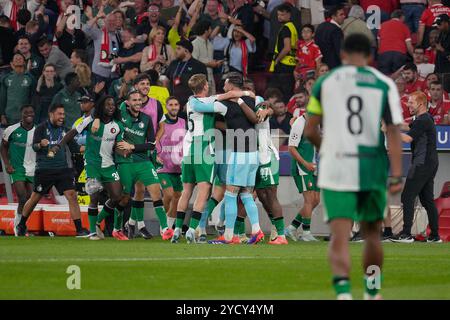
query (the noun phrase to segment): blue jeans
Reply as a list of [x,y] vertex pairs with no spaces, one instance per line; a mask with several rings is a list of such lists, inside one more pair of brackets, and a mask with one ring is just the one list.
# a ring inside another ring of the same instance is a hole
[[416,33],[418,31],[419,21],[424,10],[425,10],[425,6],[420,4],[403,4],[401,7],[405,15],[405,23],[409,28],[412,33]]

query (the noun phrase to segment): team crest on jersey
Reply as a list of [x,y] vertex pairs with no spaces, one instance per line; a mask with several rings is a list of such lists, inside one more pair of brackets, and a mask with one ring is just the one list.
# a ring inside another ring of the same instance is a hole
[[23,79],[22,84],[22,86],[28,86],[29,85],[29,81],[27,79]]
[[143,129],[144,127],[144,123],[142,122],[141,121],[138,125],[140,129]]
[[308,184],[308,188],[312,188],[313,186],[312,182],[310,181]]
[[37,61],[33,61],[32,64],[32,68],[37,68],[38,64]]
[[38,192],[42,192],[43,188],[42,189],[42,185],[38,185],[36,189]]
[[19,138],[23,135],[21,133],[17,133],[16,136],[18,138]]
[[110,132],[113,134],[116,133],[116,128],[111,128]]
[[167,181],[166,180],[162,180],[161,182],[163,185],[167,185]]

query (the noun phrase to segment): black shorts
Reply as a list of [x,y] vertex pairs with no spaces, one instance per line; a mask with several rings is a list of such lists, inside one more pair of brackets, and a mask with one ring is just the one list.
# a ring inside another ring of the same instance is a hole
[[54,185],[60,195],[63,195],[64,192],[68,190],[75,190],[75,180],[73,172],[73,169],[69,168],[64,169],[46,170],[40,170],[35,172],[34,188],[33,191],[42,195],[47,194]]

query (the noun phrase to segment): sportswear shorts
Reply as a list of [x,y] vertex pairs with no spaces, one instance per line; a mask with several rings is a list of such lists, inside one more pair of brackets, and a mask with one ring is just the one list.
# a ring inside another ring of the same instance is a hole
[[320,190],[318,186],[317,185],[317,180],[318,180],[317,176],[312,174],[305,175],[293,176],[296,185],[299,193],[302,193],[306,191],[314,191],[319,192]]
[[273,154],[270,162],[264,165],[259,166],[258,171],[257,169],[255,188],[258,189],[262,189],[273,186],[277,186],[279,183],[279,159],[278,161]]
[[190,157],[184,157],[182,163],[182,182],[185,183],[196,184],[202,182],[207,182],[211,184],[213,183],[214,176],[215,166],[214,162],[210,163],[200,163],[196,164],[196,163],[186,158],[192,158]]
[[141,161],[143,162],[124,163],[118,164],[118,171],[123,188],[124,193],[130,194],[133,187],[136,182],[143,182],[144,186],[148,186],[154,184],[159,184],[160,182],[156,171],[151,161]]
[[33,184],[34,182],[34,176],[28,176],[23,172],[15,172],[10,175],[12,185],[13,184],[16,182],[21,181]]
[[44,195],[48,193],[54,185],[60,195],[63,195],[64,192],[68,190],[75,190],[75,179],[72,168],[66,168],[64,169],[55,169],[36,171],[34,179],[35,180],[34,187],[34,192]]
[[355,192],[335,191],[326,189],[322,189],[321,194],[324,211],[325,221],[328,222],[334,219],[341,218],[346,218],[355,221],[374,222],[379,221],[384,219],[386,203],[387,203],[387,194],[386,189],[382,190],[376,190]]
[[109,183],[111,182],[120,181],[120,177],[115,166],[111,166],[104,168],[87,164],[85,167],[86,171],[86,175],[88,179],[97,179],[99,182],[104,183]]
[[183,190],[183,186],[181,180],[181,174],[177,173],[158,173],[158,175],[161,185],[162,189],[166,189],[172,187],[175,192],[180,192]]
[[244,187],[251,187],[255,186],[256,174],[259,164],[258,156],[258,152],[231,152],[227,169],[227,173],[226,184],[228,185]]

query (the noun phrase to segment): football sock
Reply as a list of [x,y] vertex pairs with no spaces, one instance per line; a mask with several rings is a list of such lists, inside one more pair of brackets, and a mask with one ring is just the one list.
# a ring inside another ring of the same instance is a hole
[[381,287],[381,283],[383,279],[383,277],[381,273],[376,280],[376,277],[371,277],[367,275],[364,276],[364,283],[365,293],[373,297],[377,295]]
[[253,198],[252,194],[248,193],[241,193],[240,196],[250,221],[252,228],[252,234],[254,234],[261,230],[260,228],[258,210]]
[[337,295],[344,294],[350,294],[351,287],[350,283],[350,279],[347,277],[338,276],[334,276],[333,279],[333,286]]
[[385,227],[384,230],[383,235],[386,236],[391,236],[393,235],[392,230],[392,228],[390,227]]
[[195,230],[199,225],[200,220],[203,214],[197,211],[193,211],[191,217],[189,227]]
[[123,224],[123,212],[124,208],[122,206],[118,205],[117,206],[114,212],[114,231],[118,231],[122,230]]
[[311,222],[311,218],[302,218],[302,227],[304,231],[309,231],[310,229]]
[[97,224],[100,224],[106,217],[114,214],[114,208],[112,208],[110,207],[110,203],[108,200],[103,207],[101,211],[97,217]]
[[220,207],[220,212],[218,226],[224,226],[225,220],[225,201],[223,201]]
[[226,225],[224,237],[225,236],[226,241],[231,241],[233,236],[234,231],[234,227],[237,216],[238,209],[237,200],[237,194],[227,191],[225,193],[225,227]]
[[153,204],[155,209],[155,213],[158,218],[159,222],[160,222],[160,226],[163,230],[167,228],[167,216],[163,205],[163,201],[161,200],[155,200]]
[[95,233],[96,231],[96,225],[98,213],[98,208],[96,207],[88,207],[88,211],[89,229],[90,233]]
[[302,219],[303,219],[301,215],[299,214],[297,214],[297,215],[291,223],[291,225],[295,227],[297,229],[299,228],[302,223]]
[[167,223],[169,228],[173,228],[176,218],[171,217],[167,216]]
[[273,218],[273,224],[275,227],[277,231],[278,236],[284,236],[284,227],[285,229],[284,219],[283,217]]
[[26,222],[28,218],[29,217],[24,217],[22,214],[21,219],[19,223],[20,226],[25,227],[26,227]]
[[201,229],[205,229],[207,224],[207,220],[209,216],[210,216],[217,205],[218,203],[219,202],[212,197],[208,200],[205,210],[202,214],[199,225]]
[[138,221],[137,224],[138,226],[138,230],[142,230],[140,229],[145,228],[145,224],[144,221]]
[[[245,219],[242,217],[237,216],[234,228],[234,235],[239,235],[245,233]],[[244,232],[241,231],[244,229]]]
[[185,212],[178,211],[177,214],[175,225],[175,227],[181,229],[183,225],[185,217]]
[[81,219],[74,219],[73,221],[75,225],[77,233],[78,232],[82,230],[82,226]]

